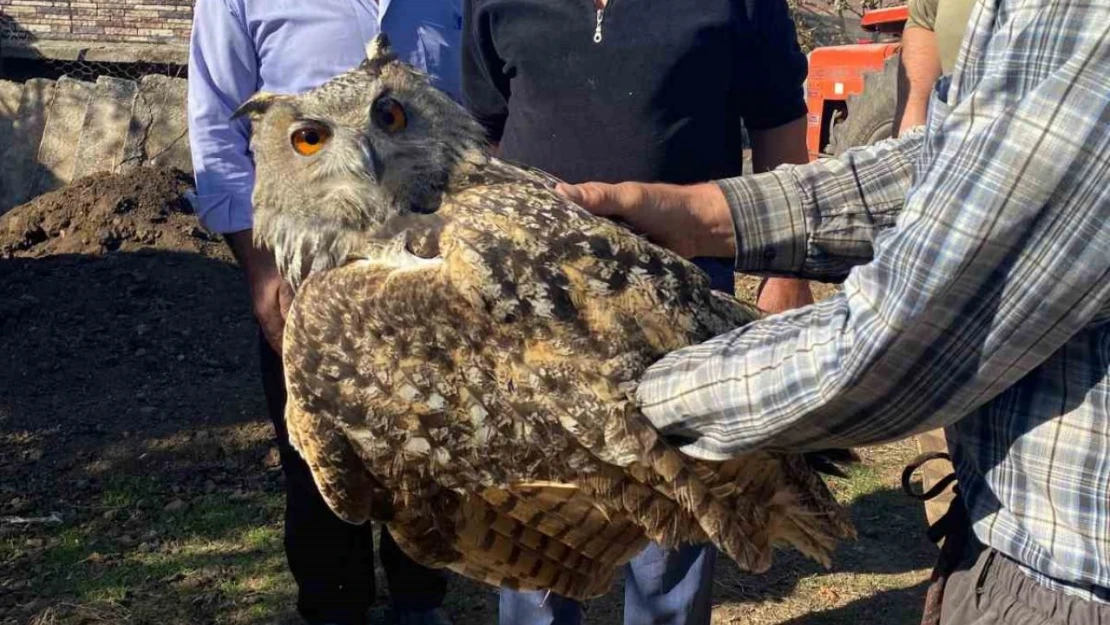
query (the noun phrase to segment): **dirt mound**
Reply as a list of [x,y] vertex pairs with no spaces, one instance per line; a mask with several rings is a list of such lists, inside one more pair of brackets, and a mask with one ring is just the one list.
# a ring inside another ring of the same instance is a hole
[[143,168],[122,174],[98,174],[85,178],[12,209],[0,219],[0,257],[39,257],[61,254],[103,254],[116,251],[132,251],[143,248],[221,253],[217,238],[200,229],[185,194],[191,187],[190,176],[176,170]]

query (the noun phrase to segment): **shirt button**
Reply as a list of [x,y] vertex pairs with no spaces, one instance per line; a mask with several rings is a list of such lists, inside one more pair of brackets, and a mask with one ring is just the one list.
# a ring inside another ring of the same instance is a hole
[[763,254],[764,260],[769,262],[774,260],[777,255],[776,251],[772,248],[766,248]]

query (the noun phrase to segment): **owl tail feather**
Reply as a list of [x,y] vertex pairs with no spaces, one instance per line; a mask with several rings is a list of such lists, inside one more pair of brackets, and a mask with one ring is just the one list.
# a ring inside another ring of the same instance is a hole
[[496,586],[527,590],[545,589],[566,597],[585,600],[604,594],[610,588],[615,571],[646,546],[647,540],[639,527],[628,521],[612,523],[597,511],[594,502],[578,488],[541,487],[506,488],[490,488],[478,495],[468,495],[465,505],[459,507],[456,517],[456,548],[463,556],[448,567],[459,573]]
[[[828,567],[837,539],[855,536],[850,521],[823,481],[808,465],[802,456],[757,452],[723,463],[702,461],[688,458],[660,444],[649,453],[658,474],[664,479],[654,487],[676,502],[688,520],[702,529],[707,537],[746,570],[761,572],[770,567],[774,546],[790,546]],[[674,535],[660,542],[672,547],[684,542],[697,542],[688,531],[686,535]]]

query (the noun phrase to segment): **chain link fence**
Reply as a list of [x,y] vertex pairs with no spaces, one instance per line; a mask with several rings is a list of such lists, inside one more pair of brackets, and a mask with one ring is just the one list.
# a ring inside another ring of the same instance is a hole
[[[187,66],[182,63],[142,61],[94,61],[81,58],[85,51],[78,52],[78,58],[53,58],[48,54],[42,54],[33,48],[38,43],[66,42],[65,37],[54,40],[42,40],[35,34],[22,27],[14,18],[4,15],[0,6],[0,79],[22,82],[32,78],[42,78],[54,80],[63,76],[82,81],[95,82],[98,77],[105,76],[139,81],[144,75],[158,74],[176,78],[187,78]],[[100,47],[115,45],[110,42],[96,42]],[[76,49],[82,42],[73,42]]]
[[187,66],[170,63],[130,62],[108,62],[38,58],[10,58],[0,58],[0,78],[20,82],[33,78],[43,78],[55,80],[63,76],[82,81],[95,82],[98,77],[105,76],[122,79],[139,80],[145,75],[156,74],[177,78],[187,78]]

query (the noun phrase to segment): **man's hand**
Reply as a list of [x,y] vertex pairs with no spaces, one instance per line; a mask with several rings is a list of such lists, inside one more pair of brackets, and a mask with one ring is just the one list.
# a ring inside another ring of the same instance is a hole
[[685,187],[665,184],[621,183],[616,185],[590,182],[576,185],[560,184],[556,191],[597,215],[621,220],[656,243],[668,248],[684,257],[733,257],[735,253],[735,239],[730,211],[723,193],[716,184],[702,184]]
[[292,301],[292,288],[280,277],[271,251],[256,248],[252,243],[252,230],[248,230],[230,234],[226,236],[233,253],[243,270],[247,280],[254,314],[260,325],[266,340],[279,355],[282,349],[282,338],[285,317]]

